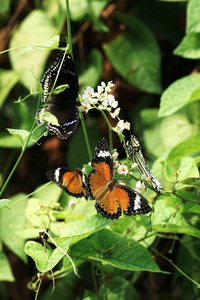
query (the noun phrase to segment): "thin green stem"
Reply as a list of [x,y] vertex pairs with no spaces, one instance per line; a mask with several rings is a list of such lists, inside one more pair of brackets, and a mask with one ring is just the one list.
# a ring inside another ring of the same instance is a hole
[[18,165],[26,149],[31,136],[33,130],[36,123],[36,120],[34,120],[34,122],[32,126],[31,130],[27,139],[25,143],[22,148],[22,150],[13,168],[4,184],[0,192],[0,197],[1,197],[4,191],[10,180]]
[[68,40],[69,50],[72,57],[73,60],[73,54],[72,45],[71,30],[70,17],[69,4],[68,0],[66,0],[66,14],[67,24]]
[[109,121],[104,111],[100,109],[97,108],[101,113],[105,120],[108,126],[109,130],[109,140],[110,148],[112,151],[113,147],[112,134],[112,126],[111,126]]
[[87,132],[84,119],[83,114],[84,113],[80,112],[80,118],[81,122],[84,135],[87,149],[89,157],[90,162],[92,160],[92,156],[91,149],[89,141]]

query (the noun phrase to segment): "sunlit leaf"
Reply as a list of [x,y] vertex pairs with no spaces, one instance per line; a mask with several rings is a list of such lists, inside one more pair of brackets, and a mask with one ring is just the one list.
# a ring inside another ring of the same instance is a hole
[[124,23],[129,30],[124,33],[120,34],[117,38],[104,46],[105,52],[113,66],[121,76],[134,86],[135,86],[144,91],[157,94],[161,93],[160,70],[160,51],[158,45],[154,36],[147,26],[138,19],[132,16],[128,15],[120,14],[116,14],[117,18],[119,21]]
[[9,133],[13,135],[19,139],[22,143],[23,144],[27,138],[30,134],[31,133],[25,130],[18,129],[14,129],[8,128],[7,131],[8,129]]
[[200,5],[199,0],[190,0],[189,2],[188,0],[187,13],[187,26],[186,30],[191,33],[192,32],[199,33],[200,31],[200,21],[199,17],[200,13]]
[[196,34],[197,33],[191,33],[186,35],[176,49],[175,49],[173,53],[180,56],[191,59],[196,59],[200,58],[200,33]]
[[161,97],[161,101],[160,105],[159,114],[158,112],[159,117],[163,117],[170,116],[181,108],[190,103],[191,102],[199,100],[199,93],[195,94],[194,93],[197,89],[199,92],[200,84],[200,74],[197,74],[193,75],[189,75],[178,80],[171,84],[164,92]]
[[6,70],[0,69],[0,91],[1,89],[0,98],[0,107],[2,106],[6,98],[16,83],[17,83],[18,79],[18,78],[13,70]]
[[0,267],[1,265],[0,272],[0,281],[4,281],[13,282],[15,281],[15,279],[13,275],[11,267],[9,263],[9,261],[5,254],[2,252],[0,252]]

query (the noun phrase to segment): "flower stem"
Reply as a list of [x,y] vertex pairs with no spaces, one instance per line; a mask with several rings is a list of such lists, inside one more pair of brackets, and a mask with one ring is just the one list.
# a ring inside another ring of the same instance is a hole
[[69,51],[72,57],[73,60],[73,54],[72,45],[71,30],[70,17],[69,4],[68,0],[66,0],[66,13],[67,27],[68,37],[68,41]]
[[83,114],[82,112],[79,112],[81,122],[84,135],[86,144],[89,157],[90,162],[92,160],[92,156],[91,149],[89,141],[87,132],[84,119]]

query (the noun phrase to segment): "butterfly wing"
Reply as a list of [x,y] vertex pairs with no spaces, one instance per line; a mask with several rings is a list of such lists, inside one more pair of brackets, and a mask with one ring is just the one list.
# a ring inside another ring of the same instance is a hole
[[86,184],[89,197],[93,200],[94,200],[102,193],[103,193],[106,188],[107,184],[112,180],[113,168],[113,161],[111,152],[107,142],[105,139],[101,139],[98,144],[96,148],[95,153],[91,162],[93,169],[90,173],[86,179]]
[[118,219],[122,212],[127,216],[139,214],[144,214],[148,213],[152,210],[150,206],[148,205],[148,201],[141,195],[134,190],[126,186],[116,185],[114,185],[113,190],[109,192],[106,196],[101,198],[97,200],[95,206],[98,212],[104,217],[108,219]]
[[[80,103],[76,101],[78,94],[78,79],[74,63],[70,55],[63,51],[59,51],[57,57],[55,61],[44,74],[41,83],[44,93],[42,100],[44,104],[43,108],[40,110],[39,115],[37,122],[39,124],[44,123],[42,116],[44,112],[49,112],[54,115],[57,119],[60,126],[49,123],[46,124],[48,130],[56,134],[59,138],[63,139],[67,139],[75,130],[78,124],[79,118],[79,112],[77,107]],[[59,93],[52,93],[52,89],[66,84],[69,86]]]
[[84,179],[84,173],[81,171],[77,169],[74,171],[70,169],[62,167],[63,168],[58,168],[47,171],[47,178],[55,183],[60,187],[65,190],[65,192],[77,198],[82,197],[84,196],[87,200],[87,196],[83,181]]
[[163,188],[159,182],[154,176],[146,163],[145,159],[142,153],[140,144],[136,137],[133,135],[131,135],[131,141],[127,141],[127,147],[128,153],[129,155],[138,166],[138,170],[142,176],[143,175],[144,175],[151,178],[151,182],[148,182],[149,185],[154,188],[157,192],[162,193],[161,189],[163,189]]

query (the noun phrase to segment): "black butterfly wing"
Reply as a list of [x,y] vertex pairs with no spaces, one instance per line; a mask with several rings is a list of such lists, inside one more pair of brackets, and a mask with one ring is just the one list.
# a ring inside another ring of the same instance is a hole
[[[41,84],[43,88],[44,94],[42,98],[43,106],[39,113],[38,124],[45,123],[42,119],[42,114],[45,112],[49,112],[54,115],[57,119],[60,126],[49,123],[46,124],[47,129],[52,132],[56,134],[59,138],[63,139],[67,139],[75,130],[78,124],[79,118],[79,112],[77,107],[80,103],[76,101],[78,94],[78,79],[74,63],[70,55],[63,51],[59,51],[58,55],[55,61],[44,74],[42,79]],[[69,85],[64,90],[60,92],[55,94],[52,90],[54,90],[58,87],[63,85]]]

